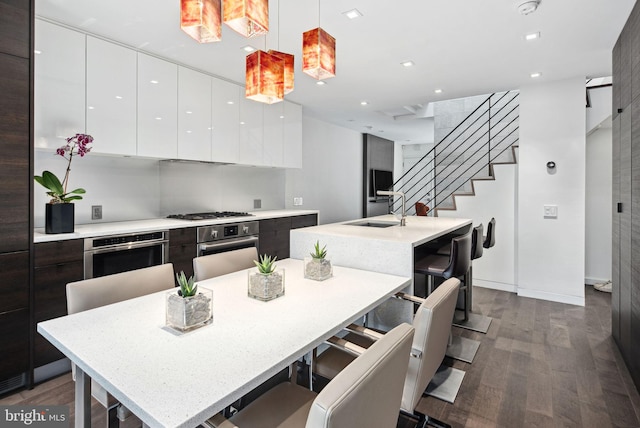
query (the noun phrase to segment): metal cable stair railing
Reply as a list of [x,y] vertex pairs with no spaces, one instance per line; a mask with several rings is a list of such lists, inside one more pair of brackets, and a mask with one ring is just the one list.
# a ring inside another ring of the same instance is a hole
[[[493,178],[492,163],[498,162],[512,146],[518,142],[519,94],[516,90],[507,92],[490,94],[485,100],[394,183],[392,190],[404,193],[407,203],[407,214],[415,214],[415,202],[421,202],[430,207],[430,215],[437,213],[436,209],[444,209],[453,207],[453,194],[473,194],[469,188],[472,179]],[[389,212],[401,210],[400,200],[389,199]]]

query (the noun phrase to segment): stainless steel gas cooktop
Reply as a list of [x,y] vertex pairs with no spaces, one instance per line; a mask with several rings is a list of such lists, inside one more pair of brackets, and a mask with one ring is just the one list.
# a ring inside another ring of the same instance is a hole
[[175,219],[188,220],[200,220],[211,219],[228,218],[241,217],[254,216],[246,212],[223,211],[221,212],[216,211],[214,212],[199,213],[181,214],[176,214],[168,215],[167,218]]

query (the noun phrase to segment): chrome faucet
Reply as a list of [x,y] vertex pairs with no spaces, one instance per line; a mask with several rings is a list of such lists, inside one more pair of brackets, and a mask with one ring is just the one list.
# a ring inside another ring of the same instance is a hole
[[405,195],[403,192],[389,191],[383,191],[379,190],[378,189],[377,194],[383,196],[392,196],[394,195],[401,196],[402,204],[402,216],[400,222],[400,226],[406,226],[406,212],[405,199]]

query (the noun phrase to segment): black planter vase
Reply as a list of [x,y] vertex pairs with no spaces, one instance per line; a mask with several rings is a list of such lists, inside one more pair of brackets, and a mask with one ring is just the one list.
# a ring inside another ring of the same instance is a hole
[[70,233],[74,232],[74,213],[75,207],[73,203],[61,203],[55,204],[47,203],[45,213],[45,233],[49,234],[66,233]]

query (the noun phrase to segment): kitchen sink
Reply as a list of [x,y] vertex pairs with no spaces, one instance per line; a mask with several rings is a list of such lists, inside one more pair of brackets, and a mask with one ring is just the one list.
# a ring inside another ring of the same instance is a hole
[[359,221],[348,223],[345,224],[347,225],[360,226],[368,227],[385,228],[393,226],[396,226],[400,223],[392,222],[375,221],[363,220],[359,220]]

